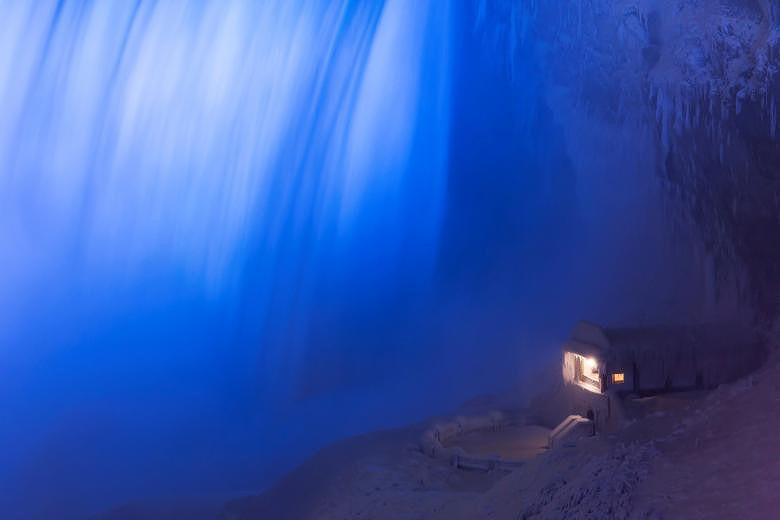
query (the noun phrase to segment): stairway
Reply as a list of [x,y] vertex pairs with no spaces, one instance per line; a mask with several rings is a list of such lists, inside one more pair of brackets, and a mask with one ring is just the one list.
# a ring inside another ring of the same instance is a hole
[[580,438],[593,436],[595,432],[594,422],[579,415],[570,415],[551,431],[548,438],[548,447],[551,448],[575,444]]

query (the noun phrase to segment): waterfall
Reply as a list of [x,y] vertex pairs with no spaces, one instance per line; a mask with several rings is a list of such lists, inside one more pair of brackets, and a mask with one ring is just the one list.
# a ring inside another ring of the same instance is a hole
[[[325,250],[349,241],[359,221],[369,218],[386,225],[403,227],[402,200],[409,188],[414,152],[430,162],[427,177],[441,180],[447,123],[418,120],[421,106],[446,90],[446,9],[396,0],[385,3],[298,1],[288,2],[132,2],[101,4],[86,2],[7,2],[2,8],[6,26],[0,47],[0,108],[4,114],[0,137],[0,156],[4,222],[16,219],[19,232],[28,232],[35,246],[72,256],[78,268],[110,277],[131,277],[152,267],[178,272],[204,291],[219,295],[239,284],[252,252],[246,238],[273,245],[306,238]],[[442,182],[426,180],[427,210],[419,224],[435,228]],[[416,133],[430,126],[424,152]],[[447,100],[439,95],[434,102],[443,110]],[[376,198],[394,201],[377,209]]]
[[[4,29],[0,35],[0,226],[3,266],[0,277],[1,408],[15,414],[36,410],[0,433],[4,447],[24,432],[27,438],[0,454],[1,467],[36,478],[29,459],[41,458],[41,446],[55,446],[85,419],[98,432],[96,447],[78,447],[88,459],[113,442],[156,447],[129,432],[148,421],[163,446],[177,437],[198,435],[182,425],[229,402],[239,420],[262,421],[246,394],[263,393],[261,400],[294,399],[311,350],[318,348],[308,330],[313,319],[383,300],[399,285],[424,286],[433,269],[444,202],[448,145],[450,7],[432,0],[389,0],[373,2],[330,0],[119,2],[53,1],[0,1]],[[105,502],[142,488],[142,476],[151,470],[136,460],[134,477],[115,481],[110,491],[95,484],[104,468],[85,476]],[[62,495],[81,493],[64,485]],[[104,467],[119,462],[107,456]]]

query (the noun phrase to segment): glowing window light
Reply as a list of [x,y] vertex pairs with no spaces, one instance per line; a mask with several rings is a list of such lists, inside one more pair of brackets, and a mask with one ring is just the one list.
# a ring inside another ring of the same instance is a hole
[[595,359],[577,355],[576,357],[580,360],[579,368],[576,375],[577,383],[580,386],[592,392],[601,392],[601,382],[598,361]]
[[614,383],[621,384],[625,382],[625,374],[623,373],[616,373],[612,374],[612,382]]

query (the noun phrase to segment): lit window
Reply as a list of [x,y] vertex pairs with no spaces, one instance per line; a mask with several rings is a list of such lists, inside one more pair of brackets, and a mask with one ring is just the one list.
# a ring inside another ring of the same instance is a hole
[[602,393],[602,376],[599,369],[599,360],[595,358],[591,358],[572,352],[566,352],[564,360],[564,378],[567,382],[571,382],[589,391],[597,393]]
[[615,383],[624,383],[625,381],[625,374],[623,373],[616,373],[612,374],[612,382]]

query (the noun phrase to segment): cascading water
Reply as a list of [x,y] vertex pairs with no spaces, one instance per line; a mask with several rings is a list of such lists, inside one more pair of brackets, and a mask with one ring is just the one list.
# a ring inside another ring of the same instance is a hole
[[[248,236],[261,245],[300,240],[317,244],[313,251],[344,246],[375,223],[404,229],[404,199],[413,182],[415,191],[424,190],[425,212],[414,219],[429,233],[435,233],[442,197],[443,160],[446,154],[447,10],[395,2],[359,6],[348,3],[302,2],[266,3],[194,3],[99,5],[77,2],[10,3],[2,8],[9,28],[2,41],[2,149],[5,226],[37,226],[30,245],[80,267],[89,277],[130,278],[154,269],[176,271],[182,281],[213,297],[234,291],[262,248],[245,246]],[[413,179],[410,165],[423,156],[428,162],[426,179]],[[396,236],[379,239],[387,251],[397,249]],[[259,263],[268,269],[276,259],[263,257]],[[424,106],[428,121],[418,116]],[[384,205],[371,204],[382,196]]]
[[[308,391],[303,379],[314,322],[360,306],[370,306],[397,292],[396,283],[421,288],[431,276],[444,204],[448,132],[450,11],[442,2],[398,0],[368,2],[303,0],[262,2],[88,2],[83,1],[1,2],[0,83],[0,232],[3,238],[0,278],[2,450],[3,506],[13,508],[37,491],[38,514],[91,509],[162,486],[171,474],[197,473],[173,492],[197,492],[199,483],[220,480],[227,447],[186,468],[155,470],[180,459],[195,460],[196,445],[246,442],[249,450],[284,438],[266,410]],[[245,485],[262,480],[267,468],[259,468]],[[67,473],[79,471],[84,482],[67,481]],[[108,453],[118,443],[126,454]]]

